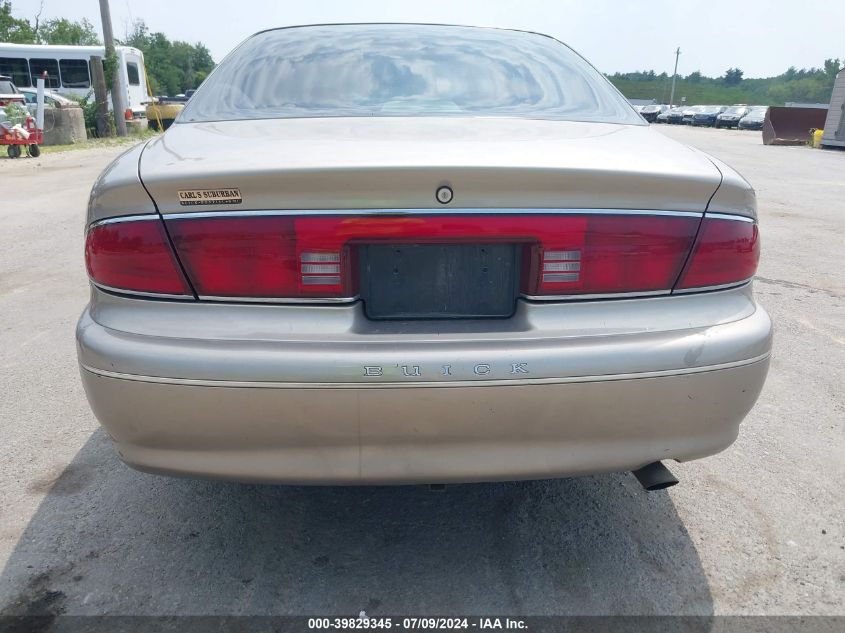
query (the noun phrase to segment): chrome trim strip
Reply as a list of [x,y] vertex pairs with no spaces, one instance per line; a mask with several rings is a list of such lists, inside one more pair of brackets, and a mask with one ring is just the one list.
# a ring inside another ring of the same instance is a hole
[[196,300],[193,295],[178,295],[146,292],[130,290],[112,287],[99,283],[88,277],[91,284],[101,290],[111,293],[120,295],[167,299],[188,300],[194,301]]
[[[663,290],[643,292],[623,293],[556,295],[539,296],[524,294],[519,295],[522,299],[539,302],[609,299],[642,298],[708,292],[741,287],[751,282],[753,278],[739,282],[716,286],[676,290]],[[202,301],[233,303],[297,304],[311,304],[318,305],[352,303],[359,300],[361,296],[318,298],[278,298],[227,297],[199,295],[198,299]],[[139,292],[109,287],[91,280],[92,284],[100,289],[111,293],[123,295],[166,299],[193,300],[193,296],[185,295],[174,295]]]
[[721,219],[726,220],[746,222],[750,223],[754,223],[755,219],[745,216],[722,213],[712,213],[708,212],[703,216],[706,218]]
[[709,372],[749,365],[766,360],[770,355],[770,351],[758,356],[748,359],[714,365],[635,373],[549,378],[447,381],[369,382],[291,382],[235,381],[160,377],[129,374],[95,368],[81,363],[81,369],[102,377],[132,381],[176,385],[208,387],[297,389],[366,389],[421,388],[486,387],[497,387],[613,381],[665,377]]
[[[482,214],[497,215],[519,213],[539,215],[654,215],[678,217],[691,217],[702,218],[705,212],[635,209],[586,209],[564,208],[521,208],[461,208],[401,209],[336,209],[262,210],[242,210],[185,212],[154,214],[119,216],[97,220],[88,226],[87,231],[101,225],[124,222],[162,219],[189,219],[196,218],[270,216],[310,215],[423,215]],[[725,214],[708,214],[708,217],[721,217],[749,221],[754,221],[743,216],[732,216]]]
[[740,287],[750,283],[753,279],[753,277],[741,281],[712,286],[683,289],[678,289],[673,291],[672,295],[697,293],[721,290]]
[[255,303],[278,304],[309,304],[313,305],[326,304],[330,304],[351,303],[359,300],[359,296],[343,297],[315,298],[261,298],[239,297],[223,297],[217,296],[199,295],[198,299],[202,301],[222,302],[231,303]]
[[98,220],[88,225],[86,231],[89,231],[101,225],[122,223],[127,222],[159,220],[160,216],[157,214],[144,214],[142,215],[132,215],[115,217]]
[[309,215],[425,215],[482,214],[497,215],[518,213],[552,215],[660,215],[701,218],[705,212],[634,209],[581,209],[547,208],[446,208],[380,209],[338,209],[260,210],[241,210],[219,211],[162,213],[163,219],[179,219],[225,217]]
[[612,299],[640,297],[666,296],[671,294],[671,290],[660,290],[653,291],[622,293],[588,294],[556,295],[539,296],[523,294],[519,296],[525,299],[532,301],[544,302],[549,301],[570,301],[600,299]]

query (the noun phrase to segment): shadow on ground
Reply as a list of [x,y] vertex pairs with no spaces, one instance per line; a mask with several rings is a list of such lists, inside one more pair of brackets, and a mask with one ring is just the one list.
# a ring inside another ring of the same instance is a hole
[[32,494],[49,490],[0,576],[0,614],[357,614],[363,609],[369,614],[644,614],[661,613],[712,614],[712,598],[697,554],[667,492],[644,493],[631,475],[610,475],[554,481],[454,486],[439,494],[420,487],[317,488],[260,486],[174,479],[136,473],[119,462],[104,432],[96,432],[57,480],[32,484]]

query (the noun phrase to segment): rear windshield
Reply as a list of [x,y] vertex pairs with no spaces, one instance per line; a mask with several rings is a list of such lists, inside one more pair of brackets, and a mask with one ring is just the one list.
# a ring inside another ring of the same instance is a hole
[[463,27],[408,25],[338,25],[279,29],[256,34],[241,45],[212,73],[186,107],[179,122],[278,118],[356,116],[496,116],[645,124],[603,76],[569,48],[549,37],[521,32]]
[[11,82],[6,80],[0,80],[0,94],[13,94],[17,92],[15,88]]

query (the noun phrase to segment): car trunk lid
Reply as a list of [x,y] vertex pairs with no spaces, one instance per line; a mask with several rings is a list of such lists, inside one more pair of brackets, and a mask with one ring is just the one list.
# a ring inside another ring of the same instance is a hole
[[[498,118],[383,118],[282,119],[178,124],[146,147],[140,165],[141,177],[162,214],[207,211],[343,209],[406,209],[440,207],[434,196],[437,187],[447,183],[455,193],[449,208],[575,208],[656,209],[702,212],[720,180],[719,172],[704,156],[643,126]],[[210,192],[236,189],[241,199],[230,205],[212,197],[197,205],[178,192]]]

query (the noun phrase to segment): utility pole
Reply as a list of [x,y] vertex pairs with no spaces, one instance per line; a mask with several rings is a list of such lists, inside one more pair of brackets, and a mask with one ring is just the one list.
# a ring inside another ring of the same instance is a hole
[[675,54],[676,57],[675,62],[672,80],[672,83],[670,97],[670,107],[674,106],[674,101],[675,87],[677,74],[678,60],[681,53],[680,48],[678,47]]
[[[123,101],[123,95],[120,83],[120,73],[114,72],[112,77],[107,79],[111,79],[112,106],[117,134],[122,137],[127,135],[126,122],[124,116],[125,107]],[[115,49],[111,18],[110,13],[109,0],[99,0],[103,33],[105,47],[106,59],[115,59]]]
[[111,131],[108,118],[108,95],[102,60],[101,56],[91,56],[90,61],[90,66],[96,105],[96,132],[98,137],[102,138],[111,136]]

